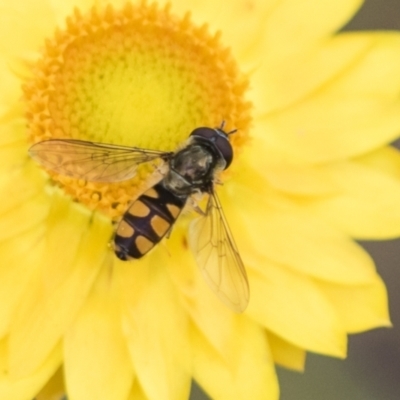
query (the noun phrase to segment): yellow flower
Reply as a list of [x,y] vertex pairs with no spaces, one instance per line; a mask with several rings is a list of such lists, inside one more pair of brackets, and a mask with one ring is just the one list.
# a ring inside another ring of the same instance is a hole
[[[65,391],[71,400],[187,399],[192,377],[215,399],[276,399],[279,391],[273,363],[301,371],[307,351],[338,357],[346,356],[346,335],[379,326],[390,326],[385,288],[375,270],[373,261],[352,239],[387,239],[400,234],[400,189],[396,183],[400,162],[399,153],[388,145],[400,130],[400,36],[395,33],[335,33],[356,11],[361,1],[297,1],[237,0],[225,3],[173,0],[171,10],[165,3],[124,5],[112,0],[115,9],[99,1],[95,9],[91,1],[26,1],[14,4],[1,0],[0,181],[0,334],[0,399],[58,399]],[[111,221],[119,218],[131,200],[152,184],[148,166],[126,183],[100,184],[44,172],[27,154],[30,144],[51,137],[67,137],[172,151],[199,125],[216,126],[224,119],[239,132],[231,136],[236,156],[217,190],[249,276],[250,303],[243,315],[231,312],[206,286],[187,247],[186,234],[192,215],[182,216],[174,226],[171,236],[138,262],[119,261],[108,246],[113,230]]]

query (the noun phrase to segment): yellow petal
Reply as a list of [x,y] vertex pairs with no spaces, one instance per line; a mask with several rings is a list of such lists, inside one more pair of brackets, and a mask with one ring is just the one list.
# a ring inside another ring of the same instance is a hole
[[35,400],[60,400],[65,393],[64,378],[64,372],[63,368],[59,368],[39,393],[36,395]]
[[91,215],[87,210],[56,192],[52,195],[53,207],[47,222],[47,236],[46,253],[29,284],[28,288],[22,297],[11,324],[10,333],[10,370],[13,376],[24,376],[32,372],[40,365],[57,343],[78,312],[85,300],[106,254],[107,243],[111,235],[111,227],[108,221],[96,213]]
[[[82,13],[84,13],[93,6],[93,3],[97,4],[100,3],[98,0],[92,1],[94,0],[67,0],[63,1],[55,0],[46,0],[51,6],[53,13],[57,26],[64,26],[66,18],[70,16],[72,12],[76,8]],[[110,0],[104,3],[106,5],[110,3]],[[111,2],[113,3],[116,1],[114,0]]]
[[[0,205],[0,215],[4,215],[10,212],[15,212],[15,209],[23,207],[24,203],[28,203],[31,201],[37,202],[44,189],[45,181],[42,174],[33,163],[29,162],[21,168],[17,168],[0,175],[0,192],[2,195],[2,201]],[[31,219],[35,220],[36,218],[34,213]]]
[[[7,141],[11,142],[15,140],[16,133],[18,135],[19,139],[25,137],[26,139],[26,130],[18,129],[14,132],[7,127],[7,123],[11,126],[21,126],[21,122],[25,122],[21,118],[25,110],[22,104],[19,102],[13,104],[9,104],[6,111],[3,115],[0,115],[0,143],[2,144]],[[20,96],[20,86],[17,94]]]
[[344,84],[348,85],[347,95],[359,93],[394,96],[395,91],[399,84],[399,78],[396,72],[399,68],[400,58],[398,51],[400,44],[400,36],[395,33],[348,33],[342,34],[320,42],[315,46],[311,43],[306,43],[313,46],[306,50],[294,47],[282,45],[278,58],[273,52],[264,51],[263,63],[256,71],[252,77],[253,86],[252,99],[255,104],[264,104],[258,112],[278,112],[314,93],[323,90],[333,84],[341,88]]
[[173,233],[167,243],[169,252],[174,257],[165,257],[165,264],[168,272],[175,285],[175,290],[180,292],[182,304],[196,327],[200,330],[207,340],[221,356],[227,355],[236,342],[236,336],[231,333],[235,332],[237,323],[235,314],[224,304],[220,301],[216,295],[206,283],[197,266],[193,255],[190,250],[182,251],[182,246],[186,241],[186,236],[188,221],[184,220],[180,225]]
[[335,185],[330,180],[324,172],[323,168],[316,166],[313,167],[309,166],[290,164],[278,164],[272,165],[270,164],[268,169],[263,169],[265,176],[269,183],[277,189],[290,194],[303,195],[315,195],[332,194],[335,190]]
[[[0,172],[13,171],[22,167],[28,168],[32,168],[33,163],[29,159],[27,149],[26,126],[25,127],[26,122],[20,118],[20,114],[16,119],[14,113],[15,112],[19,113],[23,110],[18,107],[10,111],[11,115],[9,116],[3,116],[5,120],[2,124],[0,121],[0,156],[2,161],[0,167]],[[11,117],[11,121],[7,121],[8,117]]]
[[268,259],[288,267],[299,272],[324,280],[345,284],[367,283],[375,278],[375,269],[373,261],[363,249],[339,230],[331,227],[328,223],[318,220],[310,213],[295,212],[291,209],[279,211],[265,207],[258,193],[232,181],[225,185],[220,192],[226,214],[232,230],[245,263],[250,262],[263,268],[263,262]]
[[272,400],[278,398],[278,384],[273,365],[273,361],[268,347],[265,333],[256,323],[241,315],[238,319],[237,330],[231,334],[237,338],[234,346],[230,348],[230,362],[226,362],[207,342],[201,334],[197,333],[193,334],[193,344],[194,378],[210,396],[211,398],[220,400],[229,399],[245,400],[249,399]]
[[44,359],[42,364],[28,376],[24,378],[16,379],[10,376],[7,372],[7,343],[4,339],[0,344],[0,364],[1,368],[0,383],[0,398],[10,400],[21,400],[32,399],[49,380],[60,365],[62,358],[61,346],[57,345],[48,356]]
[[42,260],[45,249],[44,243],[42,239],[45,232],[43,227],[39,226],[34,228],[0,243],[0,249],[1,258],[0,271],[0,337],[4,337],[9,329],[11,319],[16,307],[32,278],[34,271],[33,265],[38,265]]
[[253,87],[253,94],[252,99],[255,104],[263,105],[260,111],[271,111],[281,109],[299,100],[329,79],[337,70],[342,68],[348,59],[347,55],[352,58],[359,50],[358,46],[350,46],[346,43],[342,45],[337,38],[329,39],[327,37],[349,19],[362,3],[360,0],[332,2],[326,1],[308,0],[300,2],[292,1],[278,2],[271,12],[265,24],[264,39],[258,50],[262,56],[260,64],[252,77]]
[[[356,156],[394,140],[397,136],[400,125],[400,101],[388,100],[365,96],[344,96],[331,93],[326,90],[284,111],[258,119],[254,134],[264,138],[266,145],[274,148],[298,162],[314,163],[331,161]],[[310,119],[310,109],[316,117]],[[336,97],[339,101],[333,101]]]
[[31,229],[44,221],[49,211],[49,204],[48,197],[44,192],[44,181],[42,175],[29,163],[23,167],[15,169],[10,171],[6,174],[1,175],[0,180],[0,192],[2,196],[2,201],[0,205],[0,241],[10,238]]
[[374,151],[361,156],[355,160],[362,165],[366,166],[379,171],[397,180],[400,180],[400,152],[396,148],[389,146],[385,146]]
[[276,153],[265,145],[265,141],[260,138],[256,137],[252,139],[250,144],[241,155],[241,162],[240,169],[234,172],[235,180],[254,186],[254,188],[260,191],[260,186],[264,186],[271,185],[272,189],[278,190],[289,194],[302,195],[314,195],[319,196],[332,194],[337,192],[338,188],[335,181],[328,176],[323,166],[315,165],[296,164],[290,159],[286,159],[280,153]]
[[304,369],[306,357],[306,352],[302,349],[290,343],[278,336],[268,331],[268,340],[274,362],[279,365],[287,368],[299,371],[303,371]]
[[167,399],[176,400],[186,400],[189,396],[191,380],[189,322],[180,304],[173,286],[168,276],[165,263],[159,263],[157,248],[142,260],[130,263],[116,262],[115,269],[120,286],[120,291],[122,295],[122,309],[124,334],[128,342],[128,346],[135,372],[146,396],[152,400]]
[[17,102],[20,96],[20,90],[21,84],[18,78],[11,73],[10,68],[5,59],[0,59],[0,87],[2,88],[0,92],[0,115],[2,115],[8,111],[10,104]]
[[362,4],[362,0],[341,0],[333,2],[326,0],[304,0],[300,2],[294,0],[288,0],[275,3],[273,8],[272,8],[265,27],[265,50],[269,52],[275,57],[280,57],[302,52],[313,46],[339,28],[348,21]]
[[97,399],[95,400],[124,399],[128,396],[133,380],[133,370],[125,340],[122,334],[121,319],[119,307],[119,300],[112,276],[112,266],[111,261],[104,265],[100,274],[88,298],[79,313],[77,318],[66,332],[64,339],[64,366],[66,374],[66,383],[68,395],[72,398],[78,400]]
[[269,330],[295,346],[318,353],[340,357],[344,357],[346,353],[346,345],[347,341],[346,334],[337,316],[334,308],[319,287],[312,279],[293,272],[285,268],[268,263],[263,264],[263,273],[254,271],[253,268],[248,268],[249,279],[251,290],[251,295],[248,310],[248,314]]
[[381,326],[386,327],[391,326],[388,308],[388,303],[386,287],[377,274],[375,281],[369,285],[350,287],[321,282],[319,285],[335,309],[340,320],[347,332],[352,333],[357,333]]
[[[43,0],[25,0],[22,4],[13,3],[6,0],[0,0],[0,25],[3,33],[0,37],[0,50],[2,54],[13,55],[17,54],[20,56],[31,57],[42,45],[45,37],[48,37],[54,27],[55,22],[53,13],[49,1]],[[13,36],[10,41],[10,34]]]
[[129,395],[127,399],[128,400],[147,400],[149,399],[144,393],[142,389],[139,384],[138,380],[136,379],[135,379]]
[[341,190],[339,195],[321,199],[306,206],[312,215],[322,217],[330,223],[354,237],[361,239],[385,239],[400,235],[400,188],[399,181],[386,174],[357,162],[343,162],[326,168],[330,178],[335,180]]
[[[400,123],[399,112],[400,104],[397,94],[397,90],[400,84],[397,72],[400,66],[400,37],[391,35],[387,36],[383,35],[362,57],[358,57],[344,69],[340,71],[326,82],[320,82],[318,88],[291,105],[270,113],[260,114],[253,133],[265,139],[268,146],[280,151],[288,157],[307,163],[325,162],[362,154],[387,143],[397,137]],[[311,109],[313,117],[309,118]],[[269,99],[271,94],[266,93]]]

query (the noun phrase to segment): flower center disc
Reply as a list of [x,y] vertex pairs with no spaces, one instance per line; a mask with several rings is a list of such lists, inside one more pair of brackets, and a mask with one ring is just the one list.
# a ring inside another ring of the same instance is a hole
[[[231,139],[236,150],[247,139],[250,120],[250,105],[244,98],[248,80],[240,73],[228,49],[221,47],[218,34],[211,36],[208,32],[207,26],[197,27],[193,25],[188,14],[182,20],[170,14],[168,6],[163,9],[144,3],[133,5],[129,3],[121,10],[116,11],[110,6],[103,10],[94,8],[84,16],[77,10],[67,20],[66,30],[57,30],[53,39],[47,41],[42,57],[34,67],[34,76],[24,85],[30,141],[34,143],[51,138],[70,138],[160,150],[173,151],[186,139],[194,128],[201,126],[218,127],[224,119],[227,129],[239,129]],[[105,184],[89,182],[59,175],[50,171],[53,181],[60,185],[75,199],[93,209],[101,210],[112,218],[119,217],[125,210],[130,201],[143,191],[148,174],[154,166],[141,167],[136,177],[126,182]]]

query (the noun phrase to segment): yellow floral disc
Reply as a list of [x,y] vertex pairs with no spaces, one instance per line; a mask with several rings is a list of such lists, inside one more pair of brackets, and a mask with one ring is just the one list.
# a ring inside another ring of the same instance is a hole
[[[24,86],[30,142],[34,143],[51,138],[70,138],[169,151],[175,150],[189,135],[194,128],[201,126],[218,127],[224,119],[227,129],[239,129],[231,139],[236,152],[247,139],[251,119],[250,114],[251,106],[244,97],[248,84],[247,78],[240,72],[228,49],[221,46],[218,33],[210,36],[207,26],[197,27],[192,24],[189,13],[180,19],[170,14],[168,6],[163,9],[144,3],[133,5],[128,3],[122,10],[115,11],[110,5],[104,11],[94,7],[86,16],[75,10],[74,15],[68,18],[65,30],[58,30],[52,39],[47,41],[42,57],[34,68],[34,76]],[[50,172],[53,180],[75,199],[114,218],[122,214],[130,201],[143,191],[149,171],[155,166],[148,166],[140,169],[136,177],[126,182],[105,184],[88,182],[63,176]]]

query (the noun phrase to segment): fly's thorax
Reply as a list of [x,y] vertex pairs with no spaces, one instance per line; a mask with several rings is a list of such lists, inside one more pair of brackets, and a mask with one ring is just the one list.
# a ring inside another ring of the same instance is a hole
[[197,144],[192,144],[176,153],[170,164],[171,170],[173,170],[191,183],[204,179],[209,173],[215,163],[215,158],[207,147]]
[[164,180],[164,185],[175,193],[187,195],[198,189],[203,190],[209,186],[213,179],[216,167],[221,163],[220,157],[208,146],[194,142],[192,142],[176,153],[170,161],[170,169]]

